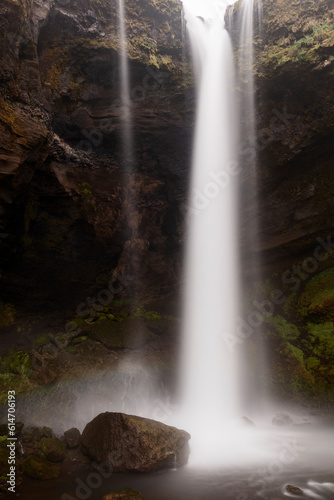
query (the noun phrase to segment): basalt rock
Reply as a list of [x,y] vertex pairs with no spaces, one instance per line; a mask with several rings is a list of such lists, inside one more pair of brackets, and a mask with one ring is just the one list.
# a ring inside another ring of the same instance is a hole
[[178,467],[187,463],[189,452],[188,442],[191,436],[185,431],[176,429],[156,421],[126,414],[107,412],[99,415],[86,426],[82,434],[82,447],[90,457],[99,463],[106,462],[110,464],[114,471],[124,472],[129,471],[138,471],[145,472],[168,468]]
[[39,444],[39,448],[43,453],[46,457],[46,458],[52,462],[61,462],[64,460],[66,453],[66,444],[58,439],[53,437],[54,438],[42,438]]
[[81,444],[80,443],[81,434],[78,428],[72,428],[64,432],[64,437],[68,447],[72,449],[77,447]]
[[[120,290],[118,277],[136,276],[124,293],[131,297],[135,293],[153,297],[158,289],[168,295],[177,285],[177,272],[183,223],[181,209],[185,194],[192,123],[193,93],[187,82],[190,66],[182,63],[181,3],[177,0],[151,1],[132,0],[126,3],[126,15],[131,83],[135,164],[128,171],[121,152],[122,111],[119,84],[120,75],[117,2],[87,0],[5,1],[1,3],[0,29],[0,172],[1,180],[0,201],[0,261],[4,294],[9,302],[25,302],[29,308],[54,306],[55,301],[75,307],[96,285],[96,277],[102,273],[115,279],[114,289]],[[29,289],[29,301],[25,300]]]
[[[249,198],[249,181],[247,177],[247,158],[253,145],[243,143],[240,147],[244,176],[242,191],[244,203],[241,234],[246,235],[249,224],[256,218],[257,235],[254,239],[258,244],[256,251],[268,276],[278,273],[283,274],[291,265],[312,257],[317,244],[317,237],[327,238],[334,230],[332,218],[333,202],[331,195],[334,179],[330,165],[332,161],[332,144],[334,129],[334,103],[331,90],[334,83],[333,63],[334,41],[334,5],[331,0],[307,1],[292,3],[287,0],[262,0],[262,21],[257,21],[256,10],[259,2],[254,1],[255,15],[254,46],[255,52],[254,66],[257,109],[257,134],[255,147],[258,163],[257,180],[256,178],[258,202]],[[241,1],[235,4],[231,31],[235,46],[238,51],[240,27]],[[249,260],[249,250],[244,240],[245,274],[251,275],[253,271],[247,264]],[[331,258],[319,265],[324,268],[333,264]],[[244,89],[241,81],[239,92],[242,96]]]

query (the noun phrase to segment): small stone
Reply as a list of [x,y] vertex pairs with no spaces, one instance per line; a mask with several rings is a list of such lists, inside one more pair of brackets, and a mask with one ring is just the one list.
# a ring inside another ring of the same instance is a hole
[[80,431],[76,428],[71,428],[64,433],[64,437],[67,444],[69,448],[75,448],[79,446],[80,442],[81,435]]
[[292,418],[287,413],[281,412],[283,413],[277,413],[274,417],[272,421],[272,424],[276,426],[282,427],[291,425],[294,423]]
[[31,437],[32,441],[40,441],[40,440],[42,437],[42,432],[41,428],[35,427],[34,426],[31,430]]
[[287,485],[286,487],[286,491],[295,495],[304,495],[304,494],[303,490],[295,486],[291,485]]
[[44,426],[41,430],[41,438],[46,437],[46,438],[50,438],[53,437],[53,432],[51,428],[49,427]]
[[253,428],[257,426],[253,423],[253,421],[248,418],[244,416],[241,420],[245,427],[253,427]]

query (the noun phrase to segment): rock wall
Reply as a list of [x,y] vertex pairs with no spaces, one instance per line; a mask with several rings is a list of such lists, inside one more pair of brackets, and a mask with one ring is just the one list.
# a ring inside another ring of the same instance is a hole
[[[255,144],[258,159],[257,202],[249,196],[243,210],[242,232],[247,234],[246,229],[257,216],[257,243],[258,258],[261,263],[261,283],[254,283],[255,275],[249,264],[249,255],[244,251],[244,275],[248,277],[248,295],[245,300],[244,316],[247,321],[257,313],[258,330],[262,332],[270,374],[266,377],[274,382],[270,392],[292,396],[297,399],[302,394],[324,396],[328,403],[333,401],[333,380],[332,365],[334,328],[330,312],[333,306],[334,287],[333,274],[333,248],[334,238],[332,193],[334,188],[332,143],[334,131],[334,101],[333,97],[334,71],[334,2],[330,0],[304,0],[293,2],[286,0],[264,0],[255,2],[255,8],[262,4],[262,19],[260,23],[256,16],[254,45],[255,59],[254,68],[256,93],[257,133]],[[241,9],[239,1],[233,8],[232,35],[238,59],[238,51]],[[243,180],[243,194],[248,192],[247,180]],[[241,80],[240,95],[245,91]],[[254,371],[258,362],[253,360]]]
[[[39,311],[67,306],[72,311],[81,300],[113,279],[126,276],[136,277],[125,292],[130,297],[136,296],[147,302],[158,298],[169,304],[179,291],[184,227],[183,208],[187,193],[195,97],[188,52],[184,50],[180,2],[176,0],[126,0],[126,10],[135,156],[132,174],[126,167],[121,149],[122,112],[120,98],[119,34],[117,4],[108,0],[3,0],[0,9],[0,234],[0,258],[3,301],[15,304],[16,309]],[[257,109],[257,136],[255,144],[258,160],[258,195],[255,199],[244,174],[241,191],[241,251],[247,284],[251,289],[254,280],[246,229],[256,220],[258,247],[253,249],[261,263],[262,280],[255,294],[263,302],[277,288],[286,297],[262,323],[278,387],[310,390],[317,379],[326,392],[332,385],[331,360],[333,323],[330,315],[334,287],[328,278],[333,265],[332,220],[334,178],[332,164],[332,141],[334,130],[333,66],[334,62],[334,0],[262,0],[263,16],[255,31],[255,78]],[[237,61],[241,9],[239,0],[233,8],[231,33]],[[240,100],[245,90],[241,81],[236,90]],[[245,306],[245,315],[253,308],[250,300]],[[323,281],[326,285],[325,296],[319,296]],[[245,172],[247,164],[245,153],[241,158]],[[12,317],[12,309],[8,306],[5,313]]]
[[[186,193],[192,120],[193,91],[186,91],[190,70],[182,61],[181,9],[178,0],[141,2],[134,0],[126,2],[128,49],[130,59],[131,91],[136,162],[131,182],[122,157],[121,142],[122,109],[120,100],[119,35],[117,3],[106,0],[51,0],[47,2],[5,0],[1,7],[1,58],[3,62],[0,70],[1,204],[0,229],[2,233],[1,259],[6,300],[14,302],[26,301],[27,291],[30,301],[46,306],[75,300],[87,293],[100,273],[112,276],[126,272],[139,278],[133,282],[137,294],[148,298],[158,294],[172,294],[177,288],[183,223],[179,207]],[[137,200],[136,206],[131,201],[134,192]]]

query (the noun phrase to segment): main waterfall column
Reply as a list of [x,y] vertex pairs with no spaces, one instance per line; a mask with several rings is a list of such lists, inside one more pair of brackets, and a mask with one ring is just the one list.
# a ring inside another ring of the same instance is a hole
[[193,15],[185,5],[186,16],[197,73],[198,91],[198,103],[192,167],[192,174],[188,205],[189,209],[185,263],[185,300],[183,322],[183,346],[181,364],[181,395],[184,424],[192,435],[192,456],[212,456],[214,449],[219,452],[225,424],[238,413],[238,355],[233,343],[236,338],[237,320],[239,314],[238,295],[239,272],[237,238],[237,219],[236,208],[238,176],[240,172],[237,157],[236,105],[233,93],[234,85],[234,66],[230,39],[219,16],[206,20]]

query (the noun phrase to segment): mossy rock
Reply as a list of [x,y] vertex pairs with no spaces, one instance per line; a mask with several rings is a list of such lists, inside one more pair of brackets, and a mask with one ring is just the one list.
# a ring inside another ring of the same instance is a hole
[[14,306],[10,304],[1,302],[0,300],[0,327],[6,327],[14,324],[15,323],[15,319],[16,313]]
[[60,462],[64,460],[66,452],[66,444],[58,439],[53,437],[49,438],[43,437],[39,444],[39,448],[43,453],[46,457],[46,458],[52,462]]
[[299,348],[286,341],[283,341],[276,350],[276,360],[275,364],[276,366],[274,379],[276,378],[275,382],[280,385],[284,392],[288,392],[292,395],[308,394],[313,387],[314,389],[315,380],[311,373],[306,369],[303,351]]
[[116,492],[112,492],[104,496],[103,496],[102,500],[145,500],[144,498],[139,492],[129,488],[127,488]]
[[293,324],[287,321],[284,317],[280,315],[275,315],[269,314],[265,317],[265,321],[268,326],[266,334],[268,338],[272,337],[277,338],[288,341],[295,340],[301,335],[297,327]]
[[124,328],[123,324],[120,322],[112,320],[102,320],[93,324],[91,328],[91,332],[94,338],[110,349],[122,349],[126,347]]
[[311,371],[317,369],[320,365],[320,360],[315,357],[308,357],[305,361],[305,363],[307,370]]
[[52,438],[53,434],[52,429],[49,427],[43,426],[45,427],[39,428],[41,427],[33,427],[25,429],[22,436],[24,442],[28,444],[31,443],[35,443],[39,442],[42,438]]
[[308,323],[307,328],[308,335],[302,342],[304,348],[308,349],[312,354],[315,358],[319,358],[323,363],[328,365],[332,365],[334,360],[334,326],[333,322],[328,322],[323,324],[316,324]]
[[143,319],[138,317],[129,317],[122,321],[106,320],[98,321],[92,325],[92,330],[93,336],[105,346],[111,349],[138,348],[147,342],[149,339],[155,337],[148,331]]
[[298,301],[298,313],[301,318],[315,323],[322,323],[330,321],[334,321],[334,268],[330,268],[313,277],[307,284]]
[[1,473],[0,478],[0,492],[2,488],[7,490],[6,486],[8,486],[7,483],[7,479],[5,471],[8,471],[8,455],[7,440],[7,436],[4,436],[0,438],[0,469]]
[[8,424],[0,424],[0,437],[5,436],[7,436],[8,432]]
[[21,467],[23,472],[28,476],[33,479],[42,480],[46,480],[58,478],[60,474],[60,470],[59,466],[52,463],[46,460],[41,459],[34,456],[29,456],[22,462]]

